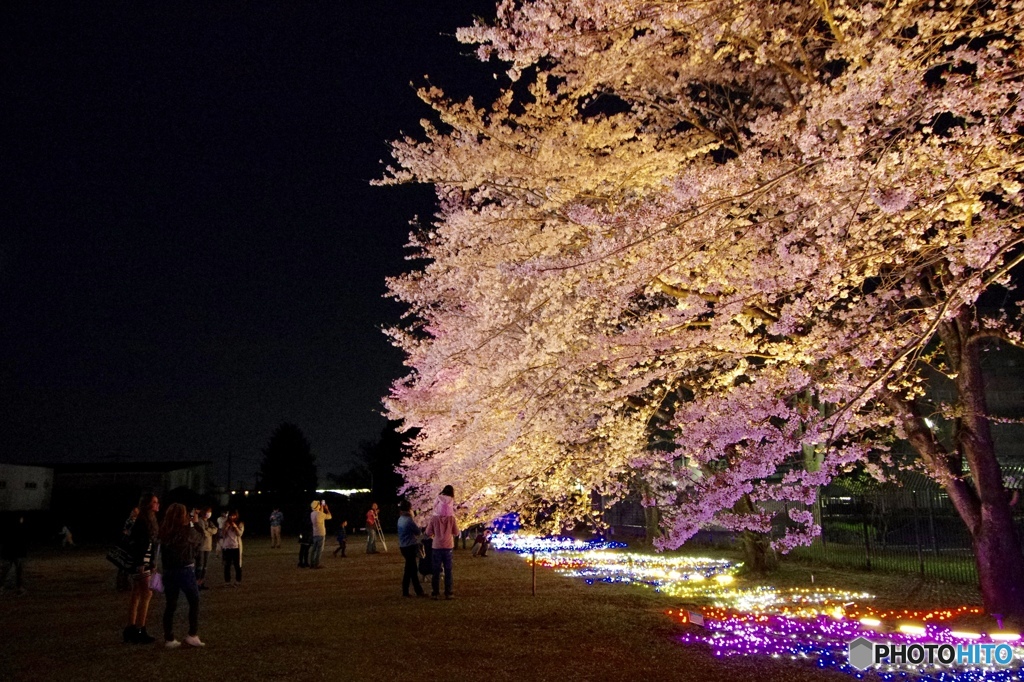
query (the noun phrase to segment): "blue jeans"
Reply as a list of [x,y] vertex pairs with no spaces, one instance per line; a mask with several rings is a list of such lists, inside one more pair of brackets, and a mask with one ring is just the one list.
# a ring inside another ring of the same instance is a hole
[[325,540],[325,536],[318,536],[314,535],[312,538],[312,544],[310,562],[311,567],[315,567],[319,566],[322,552]]
[[163,616],[164,638],[168,641],[173,640],[173,619],[176,608],[179,593],[184,593],[189,607],[188,617],[189,627],[188,634],[193,636],[198,633],[199,591],[193,565],[178,569],[165,570],[163,575],[165,595],[165,608]]
[[433,569],[432,582],[432,596],[438,596],[439,592],[440,574],[443,566],[444,574],[445,596],[453,595],[452,569],[452,563],[453,549],[435,549],[432,550],[432,565]]

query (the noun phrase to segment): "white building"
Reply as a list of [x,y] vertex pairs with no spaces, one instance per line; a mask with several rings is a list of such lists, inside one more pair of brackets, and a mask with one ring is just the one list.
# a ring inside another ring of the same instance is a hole
[[0,463],[0,511],[41,511],[50,509],[54,475],[54,470],[49,467]]

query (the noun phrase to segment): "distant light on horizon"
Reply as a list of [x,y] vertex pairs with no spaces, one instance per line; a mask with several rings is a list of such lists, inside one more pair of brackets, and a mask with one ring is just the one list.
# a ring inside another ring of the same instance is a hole
[[371,489],[364,488],[360,489],[317,489],[316,493],[320,494],[325,493],[333,493],[346,496],[364,493],[372,493]]

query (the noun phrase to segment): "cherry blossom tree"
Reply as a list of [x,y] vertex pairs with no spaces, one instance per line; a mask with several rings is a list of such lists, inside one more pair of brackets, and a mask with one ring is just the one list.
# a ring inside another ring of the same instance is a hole
[[[811,504],[819,487],[857,463],[881,472],[893,435],[912,444],[919,465],[942,485],[973,535],[985,605],[996,612],[1024,615],[1024,563],[992,439],[978,352],[992,339],[1020,344],[1017,307],[985,314],[982,297],[996,288],[1011,289],[1013,269],[1024,257],[1021,241],[1024,109],[1018,104],[1024,78],[1022,2],[949,0],[850,3],[602,0],[502,0],[495,21],[459,30],[460,40],[477,45],[479,58],[504,65],[506,85],[494,102],[450,101],[434,86],[420,92],[435,114],[420,137],[396,141],[386,183],[432,182],[440,205],[434,220],[411,235],[412,256],[427,264],[389,282],[391,294],[409,307],[405,324],[391,332],[410,369],[386,401],[390,416],[418,429],[415,453],[402,464],[408,494],[425,499],[447,482],[457,482],[468,514],[530,511],[553,526],[587,516],[593,491],[619,498],[638,488],[662,516],[662,547],[677,547],[708,521],[758,533],[770,530],[769,500]],[[925,372],[945,372],[959,396],[951,405],[927,402]],[[818,533],[811,512],[796,504],[782,550]],[[955,436],[944,442],[924,422],[928,416],[949,420]]]

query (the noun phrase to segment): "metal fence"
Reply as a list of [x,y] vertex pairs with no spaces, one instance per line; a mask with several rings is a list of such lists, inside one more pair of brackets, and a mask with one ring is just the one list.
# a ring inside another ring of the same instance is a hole
[[[886,485],[868,493],[848,492],[837,486],[830,486],[821,493],[813,510],[816,520],[822,527],[822,536],[810,546],[796,548],[790,553],[793,558],[831,566],[920,575],[925,578],[963,584],[977,584],[977,571],[970,535],[946,494],[936,487],[911,488]],[[643,511],[638,501],[630,501],[602,510],[613,538],[630,541],[645,536]],[[691,547],[727,547],[735,545],[735,533],[722,529],[703,529],[686,544]],[[787,523],[789,506],[782,503],[764,503],[764,507],[776,513],[775,535],[781,536]],[[1014,511],[1018,536],[1024,543],[1024,502]]]
[[[937,489],[917,490],[896,489],[863,494],[822,494],[815,511],[820,520],[822,535],[813,545],[793,550],[794,556],[832,565],[917,574],[923,577],[960,583],[977,583],[977,573],[970,535],[946,494]],[[1024,513],[1017,512],[1015,519],[1018,536],[1024,538]]]

